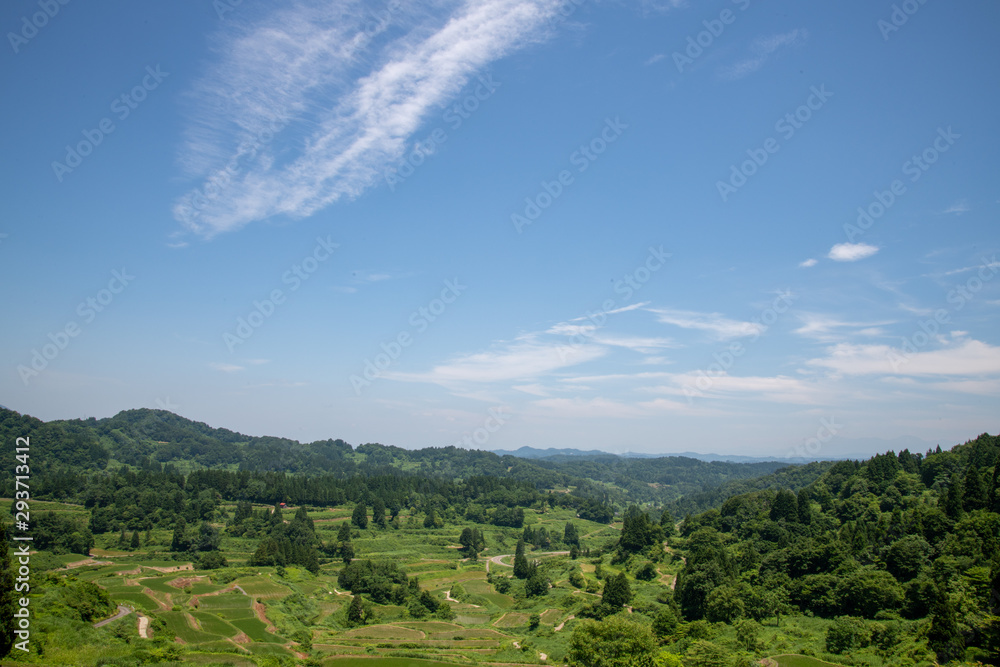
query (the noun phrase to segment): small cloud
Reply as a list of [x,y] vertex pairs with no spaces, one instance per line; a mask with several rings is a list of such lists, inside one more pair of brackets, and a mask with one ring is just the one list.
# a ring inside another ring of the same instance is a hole
[[515,385],[511,388],[532,395],[540,397],[548,397],[551,395],[547,389],[541,385],[536,383],[536,384]]
[[804,43],[809,33],[804,29],[795,29],[789,32],[755,39],[750,48],[754,55],[722,70],[721,75],[727,79],[734,80],[742,78],[758,70],[766,63],[773,53],[787,46],[796,46]]
[[173,249],[179,249],[187,247],[190,244],[187,242],[181,242],[171,243],[167,242],[167,247]]
[[334,286],[330,288],[334,291],[339,293],[352,294],[357,292],[357,288],[348,286]]
[[244,361],[249,364],[252,365],[261,365],[265,364],[270,363],[270,359],[249,359]]
[[942,212],[945,214],[955,214],[960,215],[971,210],[967,200],[963,199],[956,202]]
[[641,4],[644,13],[655,12],[660,13],[664,13],[687,6],[687,0],[643,0]]
[[378,282],[388,280],[392,277],[388,274],[369,274],[364,280],[368,282]]
[[841,243],[833,246],[827,256],[834,261],[847,262],[857,261],[872,256],[878,252],[879,248],[870,244],[860,243],[855,244],[849,243]]
[[229,373],[236,372],[244,370],[244,367],[238,365],[222,363],[213,362],[209,364],[212,369],[223,372]]
[[957,330],[955,331],[951,331],[949,335],[953,338],[960,338],[968,336],[968,332],[966,331]]
[[649,66],[654,64],[666,58],[665,54],[660,53],[656,54],[645,61],[644,65]]
[[819,261],[814,258],[810,258],[800,263],[799,266],[801,268],[809,268],[815,266]]

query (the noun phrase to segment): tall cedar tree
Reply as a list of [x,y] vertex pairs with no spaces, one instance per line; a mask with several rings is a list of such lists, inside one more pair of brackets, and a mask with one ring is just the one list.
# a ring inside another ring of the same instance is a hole
[[958,625],[954,607],[943,591],[938,592],[939,599],[932,613],[931,625],[927,635],[928,645],[937,655],[939,662],[943,664],[955,660],[961,660],[965,652],[965,642]]
[[526,579],[529,575],[529,564],[525,554],[525,544],[523,539],[519,539],[516,547],[513,568],[513,573],[516,578],[521,579]]
[[385,517],[386,508],[384,503],[381,498],[376,497],[372,503],[373,520],[376,526],[383,529],[387,527],[386,516]]
[[352,625],[360,625],[364,624],[364,612],[361,594],[352,596],[352,600],[347,613],[347,622]]
[[632,599],[632,592],[627,577],[624,572],[607,579],[602,596],[602,602],[618,610]]
[[181,516],[179,516],[176,521],[171,544],[171,551],[176,552],[187,551],[189,544],[186,533],[186,520]]
[[571,522],[567,522],[565,526],[564,533],[563,542],[568,545],[574,545],[579,546],[579,536],[575,525]]
[[354,508],[352,516],[352,523],[360,529],[365,529],[368,525],[367,507],[363,501],[359,501]]
[[971,511],[987,508],[987,493],[978,469],[972,464],[966,474],[963,487],[963,507],[965,511]]

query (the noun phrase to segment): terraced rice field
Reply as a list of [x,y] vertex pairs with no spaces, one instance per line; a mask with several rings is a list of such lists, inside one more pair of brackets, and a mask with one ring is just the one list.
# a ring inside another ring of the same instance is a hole
[[508,612],[496,621],[493,623],[497,627],[518,627],[528,625],[529,615],[530,614],[517,612]]
[[255,617],[251,618],[242,618],[231,620],[230,623],[251,638],[254,642],[273,643],[284,643],[286,640],[276,635],[274,635],[266,631],[266,624]]

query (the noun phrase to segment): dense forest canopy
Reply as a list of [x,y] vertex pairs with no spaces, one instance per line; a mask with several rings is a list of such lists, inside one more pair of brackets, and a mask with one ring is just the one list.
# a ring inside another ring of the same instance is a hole
[[[10,439],[29,436],[39,458],[35,471],[47,473],[39,481],[47,485],[71,483],[64,474],[101,472],[127,466],[133,469],[185,474],[193,470],[208,469],[348,478],[354,476],[410,475],[446,479],[462,479],[478,475],[515,479],[533,485],[535,489],[562,490],[572,489],[575,494],[624,504],[626,500],[662,503],[737,480],[755,478],[786,466],[777,462],[747,464],[703,461],[675,456],[652,459],[627,459],[611,456],[599,461],[540,461],[452,447],[412,450],[371,443],[353,447],[342,440],[327,440],[305,443],[279,437],[252,437],[192,421],[166,411],[145,409],[123,411],[111,418],[44,422],[0,408],[0,434]],[[8,466],[13,464],[12,451],[3,450],[0,459]],[[65,492],[53,487],[56,497]]]

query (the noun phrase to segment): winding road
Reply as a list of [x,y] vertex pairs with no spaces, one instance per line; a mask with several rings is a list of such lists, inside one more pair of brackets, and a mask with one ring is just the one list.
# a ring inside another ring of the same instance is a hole
[[118,612],[113,616],[109,618],[93,624],[93,628],[98,628],[115,621],[131,613],[135,610],[124,605],[118,605]]

